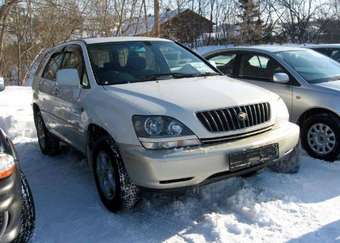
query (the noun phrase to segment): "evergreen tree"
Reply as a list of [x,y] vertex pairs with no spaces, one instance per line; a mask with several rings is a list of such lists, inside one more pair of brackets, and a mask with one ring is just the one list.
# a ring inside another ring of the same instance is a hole
[[241,43],[255,44],[261,42],[261,41],[263,37],[263,22],[261,19],[260,14],[259,3],[255,0],[239,0],[241,12],[242,12],[240,16],[241,20],[240,26],[241,36]]

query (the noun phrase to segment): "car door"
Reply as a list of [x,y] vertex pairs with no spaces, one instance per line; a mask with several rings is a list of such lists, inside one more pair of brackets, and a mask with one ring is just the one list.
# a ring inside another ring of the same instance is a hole
[[61,131],[61,135],[65,138],[64,139],[80,150],[84,152],[85,145],[85,141],[84,137],[85,135],[84,110],[82,101],[89,91],[89,84],[82,51],[81,46],[76,44],[68,45],[64,50],[64,58],[60,69],[75,69],[78,71],[80,82],[78,87],[75,87],[57,84],[58,91],[57,94],[58,100],[57,104],[61,107],[58,108],[58,115],[63,122]]
[[241,80],[251,83],[269,90],[279,95],[283,99],[287,106],[289,111],[292,112],[292,99],[293,91],[292,87],[291,82],[287,83],[288,84],[277,83],[273,81],[273,75],[276,73],[281,73],[283,72],[289,75],[291,80],[294,80],[285,69],[285,68],[274,59],[266,55],[261,53],[247,52],[241,52],[239,59],[239,64],[237,67],[236,76]]
[[39,91],[39,101],[40,99],[39,107],[46,125],[51,132],[59,135],[61,121],[58,118],[58,105],[56,105],[57,99],[56,73],[61,64],[63,60],[64,55],[61,48],[53,52],[50,56],[42,72],[40,77],[37,78],[40,79],[40,82],[37,82]]

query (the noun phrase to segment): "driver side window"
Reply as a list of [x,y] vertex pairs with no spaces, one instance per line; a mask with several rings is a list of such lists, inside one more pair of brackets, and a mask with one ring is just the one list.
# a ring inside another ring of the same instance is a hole
[[80,78],[82,87],[88,88],[89,86],[89,82],[87,74],[85,65],[83,59],[82,50],[80,46],[76,45],[71,45],[67,47],[66,47],[64,51],[64,59],[62,64],[62,68],[64,69],[69,68],[76,69],[78,70],[79,78]]
[[263,55],[257,54],[245,54],[241,56],[241,57],[239,73],[239,77],[241,78],[245,78],[263,81],[268,81],[272,82],[273,80],[273,76],[275,73],[284,72],[284,70],[280,64],[275,60],[269,57]]
[[215,56],[214,56],[211,58],[209,58],[209,61],[213,61],[216,65],[216,66],[220,71],[229,76],[235,75],[234,74],[234,69],[237,57],[238,56],[234,53],[226,53]]

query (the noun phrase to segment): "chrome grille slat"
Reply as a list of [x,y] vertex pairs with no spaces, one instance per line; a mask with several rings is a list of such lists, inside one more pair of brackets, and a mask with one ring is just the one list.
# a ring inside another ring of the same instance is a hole
[[[197,117],[206,129],[211,132],[223,132],[237,130],[246,128],[258,125],[269,121],[271,116],[270,103],[257,103],[259,104],[246,105],[206,111],[201,112],[197,112]],[[246,117],[245,119],[242,119],[242,115]]]
[[263,102],[261,105],[262,113],[264,118],[263,118],[265,122],[266,116],[265,105]]
[[231,121],[232,129],[230,130],[236,130],[237,129],[235,124],[232,118],[232,115],[230,109],[228,109],[224,110],[227,112],[228,116],[229,119],[227,119]]
[[221,122],[223,126],[223,131],[228,131],[229,129],[228,124],[229,126],[228,122],[227,118],[226,118],[224,113],[222,112],[224,111],[219,110],[215,112],[219,115],[219,116],[221,120]]
[[209,131],[212,131],[212,128],[209,121],[208,120],[205,114],[204,113],[204,112],[200,113],[197,114],[199,119],[203,124]]
[[251,108],[249,106],[245,106],[247,111],[248,116],[249,114],[250,122],[250,126],[253,126],[254,125],[253,114],[252,115]]
[[208,116],[212,121],[214,127],[214,131],[217,131],[215,132],[219,131],[218,125],[217,124],[213,116],[211,111],[209,112],[208,113],[209,116]]
[[216,116],[214,117],[217,117],[216,121],[217,121],[218,126],[220,130],[225,131],[223,123],[218,113],[218,111],[214,110],[216,111],[211,112]]

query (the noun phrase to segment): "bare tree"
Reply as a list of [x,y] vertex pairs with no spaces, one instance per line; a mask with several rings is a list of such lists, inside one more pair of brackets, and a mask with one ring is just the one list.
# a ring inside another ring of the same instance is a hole
[[1,25],[0,30],[0,68],[2,64],[3,50],[3,43],[5,31],[6,30],[7,18],[10,11],[14,6],[20,2],[20,0],[6,0],[0,8],[0,21]]
[[154,0],[154,35],[157,37],[161,36],[160,35],[160,7],[159,0]]

